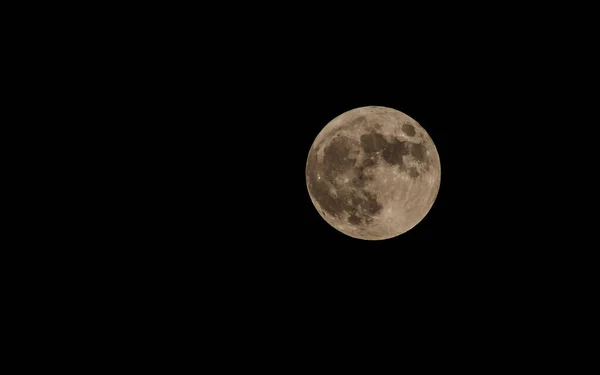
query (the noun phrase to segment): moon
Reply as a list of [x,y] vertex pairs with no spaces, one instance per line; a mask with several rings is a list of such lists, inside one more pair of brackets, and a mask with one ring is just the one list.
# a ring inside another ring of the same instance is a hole
[[306,167],[306,184],[312,202],[323,219],[334,228],[350,237],[366,240],[382,240],[392,238],[407,232],[423,220],[432,207],[440,188],[441,170],[439,154],[430,136],[419,123],[407,115],[395,109],[379,106],[368,106],[353,109],[343,113],[329,122],[317,136],[309,151]]

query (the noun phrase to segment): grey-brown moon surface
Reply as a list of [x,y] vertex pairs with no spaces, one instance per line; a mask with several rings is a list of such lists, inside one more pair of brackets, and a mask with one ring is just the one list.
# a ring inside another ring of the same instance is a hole
[[317,136],[309,152],[306,167],[306,183],[311,200],[323,219],[334,228],[351,237],[366,240],[381,240],[395,237],[408,231],[420,223],[430,210],[438,194],[441,176],[440,158],[431,137],[419,123],[407,115],[395,109],[379,106],[368,106],[349,110],[330,121]]

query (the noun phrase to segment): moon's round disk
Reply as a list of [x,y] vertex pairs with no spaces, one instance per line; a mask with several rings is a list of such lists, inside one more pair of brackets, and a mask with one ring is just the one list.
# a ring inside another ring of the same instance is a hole
[[433,141],[422,126],[406,114],[391,108],[376,106],[358,108],[345,112],[328,123],[317,136],[309,152],[306,169],[306,183],[312,202],[325,221],[341,232],[351,237],[368,240],[379,240],[395,237],[410,230],[426,216],[435,201],[440,187],[441,169],[439,156]]

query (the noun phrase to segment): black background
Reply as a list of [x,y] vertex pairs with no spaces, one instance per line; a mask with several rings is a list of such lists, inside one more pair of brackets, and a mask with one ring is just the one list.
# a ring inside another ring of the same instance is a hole
[[[578,81],[573,42],[564,38],[554,24],[545,27],[529,22],[541,16],[515,12],[502,18],[497,10],[477,12],[452,6],[452,10],[386,12],[380,8],[347,10],[349,14],[312,12],[272,16],[272,8],[259,16],[239,10],[223,14],[177,10],[146,17],[140,8],[85,35],[82,42],[65,44],[75,57],[64,62],[55,46],[42,58],[52,60],[73,76],[74,83],[65,87],[57,73],[55,86],[45,85],[50,97],[57,86],[70,92],[54,110],[71,115],[76,123],[94,122],[85,138],[86,126],[77,125],[78,132],[65,131],[64,138],[78,134],[77,154],[65,153],[65,160],[84,160],[77,173],[89,173],[89,180],[79,178],[64,191],[82,196],[71,219],[76,223],[50,235],[67,237],[77,248],[97,250],[65,254],[59,261],[82,275],[69,284],[93,275],[97,288],[86,287],[85,295],[102,294],[116,306],[117,316],[151,337],[146,322],[152,319],[185,332],[192,327],[213,327],[217,331],[215,347],[233,337],[247,347],[266,335],[275,343],[295,336],[316,346],[324,335],[343,339],[359,333],[394,331],[393,342],[405,328],[419,331],[420,340],[427,341],[429,334],[444,338],[447,346],[469,326],[474,341],[527,326],[538,335],[545,334],[545,311],[553,310],[557,295],[567,300],[576,294],[567,283],[584,284],[589,274],[578,272],[587,245],[567,233],[584,217],[568,211],[582,184],[572,161],[585,159],[580,139],[574,142],[573,113],[566,109]],[[373,242],[349,238],[326,223],[312,204],[305,184],[306,157],[315,138],[327,123],[345,111],[368,105],[388,106],[410,115],[428,131],[439,152],[442,172],[439,194],[429,214],[412,230],[393,239]],[[94,162],[79,156],[92,153]]]
[[[558,34],[539,38],[525,18],[513,17],[512,30],[495,18],[481,17],[466,23],[447,23],[444,17],[354,26],[329,15],[319,22],[304,24],[301,17],[290,24],[276,19],[255,27],[232,27],[229,23],[217,31],[190,23],[176,24],[164,35],[160,29],[145,47],[132,43],[136,63],[131,65],[132,85],[147,100],[135,101],[147,121],[141,121],[136,136],[144,139],[137,163],[152,181],[143,189],[152,189],[151,205],[142,203],[141,211],[154,221],[151,226],[141,228],[142,238],[154,247],[175,249],[174,263],[196,264],[206,257],[223,267],[235,267],[240,273],[275,272],[281,277],[301,278],[304,271],[324,278],[355,280],[404,277],[442,284],[468,274],[471,287],[480,287],[479,278],[507,282],[503,274],[508,269],[524,277],[534,264],[557,261],[549,243],[558,243],[555,216],[560,204],[547,205],[551,189],[562,189],[551,177],[563,162],[559,156],[548,156],[546,148],[560,147],[560,139],[553,130],[566,116],[554,113],[562,108],[567,77],[550,73],[560,66],[567,53],[555,54]],[[310,200],[305,183],[306,156],[317,134],[331,119],[348,110],[369,104],[393,107],[416,119],[429,132],[441,156],[442,174],[439,197],[421,224],[399,237],[383,241],[362,241],[347,237],[328,225],[319,215]],[[134,201],[145,195],[132,194]]]
[[[94,25],[85,14],[75,20],[83,25],[63,26],[63,35],[41,33],[34,38],[46,47],[29,63],[45,80],[34,95],[59,99],[42,111],[45,123],[73,122],[75,131],[60,125],[58,139],[75,147],[58,147],[63,160],[40,158],[51,174],[34,195],[52,206],[33,220],[60,225],[42,234],[32,231],[22,238],[42,238],[44,255],[25,254],[65,285],[35,285],[57,303],[60,294],[78,307],[69,313],[87,318],[88,310],[102,316],[93,325],[139,341],[177,343],[209,341],[208,346],[225,357],[235,348],[254,356],[256,349],[285,358],[285,342],[329,354],[333,342],[379,335],[395,356],[398,346],[456,348],[462,340],[468,357],[485,341],[507,341],[510,347],[536,339],[552,341],[554,322],[566,320],[557,313],[594,298],[579,295],[592,276],[584,267],[595,243],[580,240],[588,204],[573,204],[592,184],[593,168],[581,174],[576,167],[587,158],[583,128],[595,119],[575,120],[580,108],[590,106],[592,97],[573,99],[588,79],[578,73],[592,47],[566,35],[557,17],[544,16],[547,9],[480,9],[452,4],[419,11],[373,7],[325,9],[261,9],[253,4],[250,9],[168,9],[152,5],[114,11]],[[347,110],[366,105],[388,106],[406,113],[421,124],[434,140],[441,159],[442,176],[438,197],[425,219],[409,232],[384,241],[362,241],[345,236],[327,224],[312,205],[305,182],[306,159],[314,138],[329,121]],[[66,185],[58,170],[74,179]],[[62,205],[72,200],[72,212]],[[49,124],[44,131],[57,134]]]
[[[545,58],[515,59],[525,54],[527,47],[515,43],[509,48],[491,37],[471,42],[463,35],[446,38],[441,32],[426,42],[406,43],[351,40],[317,43],[319,35],[300,46],[286,38],[262,44],[228,43],[225,53],[218,47],[206,54],[196,52],[170,66],[168,80],[150,92],[160,93],[148,108],[154,140],[146,155],[152,155],[150,195],[142,204],[143,224],[137,238],[143,244],[130,266],[142,273],[138,286],[185,311],[199,312],[196,297],[222,332],[246,338],[245,346],[268,330],[274,340],[296,337],[313,343],[313,337],[349,338],[371,330],[424,332],[416,342],[427,341],[428,335],[447,338],[446,345],[468,330],[472,340],[515,334],[524,327],[536,337],[548,337],[546,311],[551,310],[557,295],[567,298],[571,292],[563,286],[574,268],[564,250],[576,245],[565,246],[559,235],[568,222],[557,220],[557,206],[546,203],[557,187],[552,177],[561,161],[542,151],[557,138],[549,129],[548,107],[556,107],[552,97],[555,87],[536,66]],[[345,111],[370,104],[395,108],[416,119],[428,132],[438,148],[442,170],[439,195],[427,217],[408,233],[386,241],[366,241],[349,238],[325,223],[312,204],[305,183],[306,156],[316,136],[329,121]],[[148,157],[139,158],[147,166]]]
[[[419,289],[432,282],[438,288],[467,276],[470,287],[481,288],[480,277],[494,283],[506,283],[506,267],[513,273],[525,272],[547,249],[538,235],[540,187],[534,182],[543,169],[536,160],[538,148],[529,141],[539,119],[539,100],[532,100],[529,91],[543,89],[544,81],[529,73],[525,82],[522,77],[531,66],[503,60],[496,47],[488,49],[435,38],[428,44],[414,43],[392,47],[373,39],[362,49],[360,41],[320,43],[300,46],[290,41],[236,49],[228,45],[233,52],[220,54],[210,49],[209,57],[217,61],[196,65],[197,60],[178,59],[158,97],[168,101],[151,105],[153,130],[159,142],[152,145],[151,154],[161,168],[154,185],[158,199],[146,208],[161,225],[153,225],[146,238],[152,247],[175,248],[175,259],[167,252],[162,255],[176,264],[210,264],[241,280],[254,280],[260,274],[269,274],[268,283],[277,288],[282,278],[300,285],[309,281],[317,291],[329,282],[374,283],[385,289],[404,280],[419,280]],[[428,216],[412,230],[396,238],[382,241],[361,241],[346,236],[329,226],[319,215],[310,200],[305,181],[306,156],[317,134],[331,119],[348,110],[365,105],[380,105],[395,108],[416,119],[430,134],[441,156],[442,178],[438,197]]]

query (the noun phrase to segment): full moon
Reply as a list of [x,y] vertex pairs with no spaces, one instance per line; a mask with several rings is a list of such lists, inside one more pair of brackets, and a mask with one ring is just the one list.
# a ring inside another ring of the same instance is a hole
[[318,134],[309,151],[306,168],[306,183],[311,200],[322,218],[334,228],[351,237],[366,240],[381,240],[395,237],[408,231],[422,221],[433,205],[439,191],[441,175],[440,159],[434,143],[423,127],[409,116],[395,109],[378,106],[370,106],[352,109],[331,120]]

